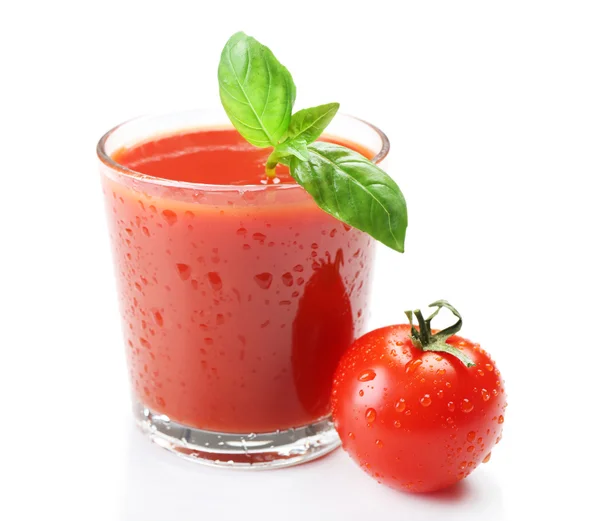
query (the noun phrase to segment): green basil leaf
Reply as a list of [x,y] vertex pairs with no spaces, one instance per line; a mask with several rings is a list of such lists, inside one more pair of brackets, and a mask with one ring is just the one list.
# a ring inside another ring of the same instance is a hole
[[407,211],[405,199],[397,184],[379,167],[358,153],[341,146],[323,142],[316,142],[307,147],[311,158],[307,161],[302,161],[295,157],[290,159],[290,171],[295,180],[304,187],[322,209],[342,221],[369,234],[396,251],[403,252],[407,222]]
[[309,161],[309,152],[307,147],[307,143],[303,140],[293,140],[291,141],[287,141],[276,146],[270,157],[276,156],[278,162],[282,162],[282,159],[293,156],[302,161]]
[[295,157],[302,161],[307,161],[309,158],[309,154],[306,142],[302,140],[287,141],[276,146],[273,151],[267,159],[266,168],[267,176],[275,177],[275,168],[278,163],[281,163],[289,166],[291,157]]
[[289,125],[296,92],[295,86],[289,71],[279,62],[268,48],[242,32],[238,32],[229,39],[222,52],[218,70],[218,76],[221,102],[231,122],[242,136],[253,145],[259,147],[275,146],[286,131]]
[[287,134],[290,139],[300,139],[310,144],[319,137],[331,121],[339,109],[339,103],[330,103],[310,108],[301,110],[292,115]]

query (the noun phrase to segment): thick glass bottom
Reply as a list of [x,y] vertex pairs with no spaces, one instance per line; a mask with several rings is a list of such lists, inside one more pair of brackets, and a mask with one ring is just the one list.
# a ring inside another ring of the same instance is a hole
[[252,469],[265,469],[280,468],[300,464],[323,456],[340,446],[340,440],[329,417],[309,425],[291,429],[266,433],[231,434],[191,428],[170,420],[166,415],[156,413],[139,402],[134,404],[134,413],[138,425],[151,441],[185,459],[212,466]]

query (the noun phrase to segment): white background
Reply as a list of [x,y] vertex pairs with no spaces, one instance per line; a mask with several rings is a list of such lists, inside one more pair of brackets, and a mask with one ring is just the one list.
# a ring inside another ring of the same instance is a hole
[[[600,10],[597,2],[563,1],[317,1],[75,1],[5,1],[0,8],[0,267],[0,518],[157,521],[176,519],[394,519],[543,519],[549,514],[597,520],[598,469],[599,365],[598,275],[600,142]],[[404,256],[380,248],[372,326],[403,321],[402,310],[446,297],[464,313],[464,334],[492,352],[505,378],[509,397],[504,436],[490,462],[472,474],[460,488],[432,496],[409,496],[383,487],[362,473],[341,450],[316,463],[283,471],[248,473],[210,469],[185,463],[152,446],[133,429],[109,247],[94,150],[99,136],[113,125],[138,114],[218,105],[216,67],[222,46],[231,33],[241,29],[269,45],[293,73],[298,88],[297,107],[339,100],[343,111],[368,119],[387,131],[393,146],[389,172],[397,179],[408,200],[410,221]]]

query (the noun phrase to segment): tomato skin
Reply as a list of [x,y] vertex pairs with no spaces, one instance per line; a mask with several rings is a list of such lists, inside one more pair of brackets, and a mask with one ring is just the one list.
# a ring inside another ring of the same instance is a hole
[[358,339],[343,356],[335,373],[332,395],[332,409],[335,426],[341,438],[343,447],[364,470],[379,481],[394,488],[414,492],[430,492],[449,486],[469,475],[479,463],[488,459],[492,449],[501,437],[506,399],[503,381],[493,361],[478,345],[457,336],[450,337],[446,342],[457,347],[471,358],[475,366],[467,367],[455,357],[447,353],[422,351],[414,345],[410,337],[410,325],[404,324],[374,330]]

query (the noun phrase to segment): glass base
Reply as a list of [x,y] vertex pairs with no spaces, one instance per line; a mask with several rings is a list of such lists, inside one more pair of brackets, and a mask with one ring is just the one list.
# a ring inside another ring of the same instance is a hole
[[138,425],[151,441],[185,459],[212,466],[253,469],[269,469],[286,467],[303,463],[323,456],[340,446],[340,440],[329,417],[309,425],[296,428],[268,433],[230,434],[191,428],[170,420],[166,415],[156,413],[138,402],[134,406],[134,413]]

